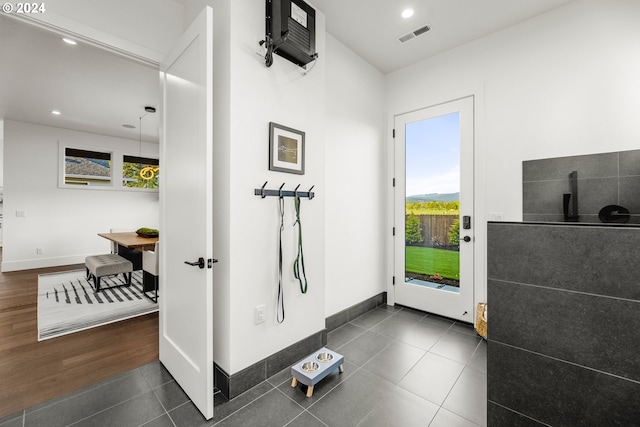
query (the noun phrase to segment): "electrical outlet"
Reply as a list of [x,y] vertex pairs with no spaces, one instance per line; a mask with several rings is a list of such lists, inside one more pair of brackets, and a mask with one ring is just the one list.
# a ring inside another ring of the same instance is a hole
[[255,308],[255,325],[265,322],[265,311],[266,307],[263,303],[263,305],[257,306]]
[[502,221],[504,217],[504,216],[503,212],[489,212],[489,216],[488,220],[491,221]]
[[36,254],[43,254],[44,252],[43,248],[36,248]]
[[25,211],[16,211],[16,217],[26,217],[26,215]]

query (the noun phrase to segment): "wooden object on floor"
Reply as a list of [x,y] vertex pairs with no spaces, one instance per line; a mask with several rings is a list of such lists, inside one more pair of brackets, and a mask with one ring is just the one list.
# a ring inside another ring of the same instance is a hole
[[70,266],[0,273],[0,418],[14,413],[149,363],[158,360],[158,312],[40,342],[37,341],[37,275],[84,268],[82,263]]
[[308,398],[312,397],[315,385],[331,373],[336,372],[342,373],[344,369],[343,365],[344,361],[344,356],[324,347],[301,360],[291,367],[292,381],[291,386],[295,387],[300,383],[307,386],[306,397]]
[[140,251],[149,250],[154,250],[155,244],[159,239],[158,237],[142,237],[133,232],[120,232],[118,233],[99,233],[98,235],[127,248]]

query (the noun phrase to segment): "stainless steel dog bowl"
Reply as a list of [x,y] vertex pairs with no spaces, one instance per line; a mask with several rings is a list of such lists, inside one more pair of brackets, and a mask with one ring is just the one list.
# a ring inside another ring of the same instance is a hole
[[324,363],[329,362],[333,359],[333,355],[330,353],[324,352],[320,352],[322,353],[318,353],[316,357],[317,360]]
[[309,361],[302,364],[302,370],[306,371],[307,372],[313,372],[319,369],[319,367],[318,363],[310,361]]

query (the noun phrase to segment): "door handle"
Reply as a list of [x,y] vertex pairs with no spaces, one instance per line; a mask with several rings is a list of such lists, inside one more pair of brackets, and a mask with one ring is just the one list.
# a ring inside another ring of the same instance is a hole
[[464,236],[463,239],[465,242],[469,242],[471,241],[471,237],[469,236]]
[[192,266],[197,266],[201,269],[204,269],[205,267],[205,259],[202,257],[201,257],[197,260],[199,261],[194,262],[184,261],[184,263],[189,265]]

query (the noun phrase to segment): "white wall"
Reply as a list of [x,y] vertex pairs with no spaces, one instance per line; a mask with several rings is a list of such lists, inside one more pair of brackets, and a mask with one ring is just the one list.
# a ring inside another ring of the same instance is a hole
[[326,72],[326,124],[325,128],[326,188],[326,311],[327,317],[384,291],[385,287],[385,190],[388,186],[384,173],[386,149],[384,99],[384,75],[353,52],[332,35],[327,34]]
[[[306,76],[302,75],[300,68],[276,56],[272,68],[265,68],[264,59],[254,53],[258,36],[264,36],[264,6],[257,7],[253,0],[212,2],[216,24],[216,46],[221,56],[214,65],[214,84],[223,95],[214,114],[214,125],[218,126],[214,162],[215,172],[215,202],[224,204],[220,211],[215,207],[214,232],[215,257],[221,259],[214,272],[214,304],[216,312],[225,313],[225,319],[216,314],[214,359],[226,372],[233,374],[324,328],[325,310],[325,206],[324,111],[325,101],[324,62],[320,60]],[[279,221],[276,197],[262,199],[252,193],[268,180],[268,188],[278,188],[284,181],[286,189],[293,190],[299,183],[304,190],[315,184],[316,198],[302,201],[302,213],[306,266],[310,289],[302,295],[292,273],[297,238],[293,227],[294,219],[293,198],[286,199],[283,278],[285,305],[285,320],[283,324],[276,323],[276,311],[278,272],[278,235]],[[306,137],[306,165],[305,176],[268,171],[268,125],[271,121],[303,131]],[[322,59],[325,51],[324,15],[316,15],[316,45]],[[254,325],[254,307],[266,304],[266,323]]]
[[[265,67],[263,58],[255,53],[258,40],[264,38],[264,9],[251,1],[193,1],[185,3],[186,26],[206,3],[214,7],[215,25],[214,83],[216,87],[214,121],[215,202],[214,235],[215,256],[221,260],[214,271],[214,360],[230,375],[324,328],[325,317],[383,291],[383,195],[379,190],[383,177],[384,79],[380,73],[324,31],[324,16],[319,10],[316,19],[316,44],[320,59],[305,76],[300,68],[276,55],[271,69]],[[284,255],[285,323],[276,323],[278,240],[277,198],[260,199],[252,192],[268,180],[268,188],[277,188],[284,182],[290,191],[299,184],[302,191],[315,185],[316,198],[302,201],[304,249],[309,286],[307,294],[302,294],[292,272],[292,263],[297,251],[293,199],[286,199]],[[306,170],[303,176],[268,171],[268,125],[270,121],[304,131],[306,138]],[[266,324],[254,325],[254,307],[266,304]],[[368,211],[356,221],[348,214],[357,209]],[[358,195],[366,187],[373,190],[365,198]]]
[[[303,77],[298,67],[279,57],[275,58],[273,66],[266,69],[262,59],[254,53],[256,36],[264,33],[264,9],[251,0],[241,1],[233,0],[231,16],[237,18],[232,23],[231,126],[231,247],[230,260],[232,264],[231,289],[231,306],[235,308],[232,318],[231,337],[232,361],[231,372],[235,372],[325,328],[325,210],[326,190],[323,185],[325,175],[324,142],[325,102],[324,61],[319,60],[309,74]],[[278,221],[277,198],[262,199],[253,195],[253,189],[268,180],[273,188],[285,183],[289,190],[300,184],[303,189],[315,185],[316,198],[301,202],[306,266],[309,288],[306,294],[302,295],[291,270],[296,254],[293,199],[285,200],[285,230],[283,234],[283,281],[286,316],[283,324],[276,323],[277,279],[277,239]],[[268,124],[270,120],[305,132],[305,172],[303,176],[267,171],[268,157]],[[316,49],[322,57],[325,52],[324,16],[319,12],[316,17]],[[253,324],[255,305],[267,304],[267,323],[257,326]],[[247,261],[252,264],[249,277]]]
[[[4,159],[5,193],[4,197],[3,250],[2,271],[8,271],[42,267],[82,263],[87,255],[110,252],[110,242],[96,235],[101,232],[107,232],[112,228],[128,228],[132,230],[142,227],[158,228],[158,192],[71,189],[58,187],[59,153],[59,142],[73,146],[114,150],[134,155],[139,153],[139,142],[58,128],[5,120]],[[143,155],[158,156],[158,144],[143,144]],[[16,217],[16,211],[25,211],[25,217]],[[36,254],[36,248],[45,249],[43,254]]]
[[[0,188],[2,188],[4,184],[3,162],[4,150],[3,151],[4,141],[4,120],[0,118]],[[0,204],[0,214],[1,212],[2,207]]]
[[570,4],[489,36],[388,75],[388,122],[392,123],[394,115],[466,95],[476,94],[476,270],[476,301],[484,301],[486,282],[486,220],[488,212],[503,212],[506,221],[520,221],[522,217],[522,160],[635,149],[640,148],[640,108],[636,102],[640,95],[640,24],[640,2],[633,0],[614,0],[610,1],[582,0]]

